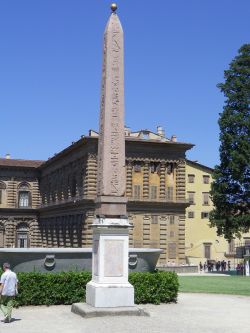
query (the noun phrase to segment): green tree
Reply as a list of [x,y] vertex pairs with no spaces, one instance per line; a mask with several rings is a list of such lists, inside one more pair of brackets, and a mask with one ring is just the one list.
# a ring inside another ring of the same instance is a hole
[[250,44],[245,44],[240,48],[239,53],[230,64],[229,69],[224,72],[225,83],[221,83],[217,86],[226,97],[224,108],[219,118],[220,136],[220,164],[215,167],[213,176],[214,180],[212,185],[210,194],[214,205],[214,209],[210,215],[211,226],[216,226],[218,235],[223,235],[229,240],[235,237],[240,237],[240,233],[249,231],[250,227]]

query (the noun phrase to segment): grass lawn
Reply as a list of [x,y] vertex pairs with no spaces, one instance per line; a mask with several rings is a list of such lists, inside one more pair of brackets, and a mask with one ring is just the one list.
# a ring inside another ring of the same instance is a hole
[[228,294],[239,295],[243,295],[250,296],[250,277],[234,276],[222,277],[210,276],[212,277],[206,276],[180,276],[178,277],[180,285],[179,292],[206,293]]

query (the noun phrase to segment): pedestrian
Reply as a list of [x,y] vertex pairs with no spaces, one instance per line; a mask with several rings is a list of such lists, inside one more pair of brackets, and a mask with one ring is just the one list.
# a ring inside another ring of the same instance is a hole
[[199,264],[200,272],[202,272],[203,266],[201,262]]
[[207,265],[205,261],[204,266],[204,273],[207,269]]
[[9,263],[4,263],[3,265],[3,269],[4,273],[1,275],[0,286],[0,308],[4,315],[4,321],[5,323],[9,323],[11,321],[11,317],[14,300],[14,298],[17,294],[17,287],[18,281],[17,277],[15,273],[11,271]]

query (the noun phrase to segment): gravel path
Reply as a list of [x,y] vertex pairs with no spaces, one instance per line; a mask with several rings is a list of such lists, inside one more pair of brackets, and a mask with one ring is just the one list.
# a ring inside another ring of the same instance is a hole
[[71,306],[52,306],[24,307],[13,310],[13,321],[8,324],[0,322],[0,333],[72,333],[125,333],[129,332],[142,333],[183,333],[204,333],[208,332],[229,333],[250,333],[250,297],[244,296],[240,296],[205,294],[196,294],[180,293],[177,304],[148,305],[140,306],[150,312],[150,317],[102,317],[85,319],[71,312]]

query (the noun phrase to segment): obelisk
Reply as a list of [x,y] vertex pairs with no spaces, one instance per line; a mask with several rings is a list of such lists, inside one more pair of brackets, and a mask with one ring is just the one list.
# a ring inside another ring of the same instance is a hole
[[96,217],[93,226],[92,274],[92,278],[91,282],[87,284],[86,293],[86,301],[89,305],[99,308],[129,307],[134,306],[134,290],[132,285],[128,281],[128,235],[130,226],[128,222],[126,207],[127,200],[125,196],[125,146],[124,123],[124,57],[123,34],[122,26],[116,13],[117,6],[112,3],[111,8],[112,12],[106,27],[104,35],[104,40],[102,74],[101,97],[98,151],[97,199],[95,213]]

